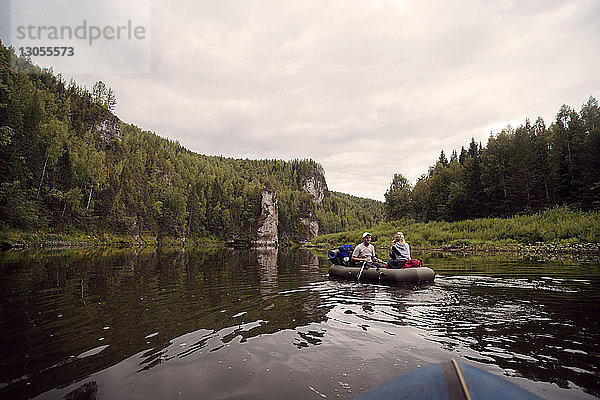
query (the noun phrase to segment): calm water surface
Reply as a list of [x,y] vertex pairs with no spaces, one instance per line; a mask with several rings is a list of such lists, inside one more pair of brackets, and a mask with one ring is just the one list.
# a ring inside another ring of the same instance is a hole
[[502,376],[546,398],[586,398],[600,395],[600,265],[596,262],[525,260],[506,256],[468,257],[427,253],[415,254],[438,273],[434,283],[388,286],[328,280],[326,255],[304,250],[149,249],[3,252],[0,256],[0,398],[105,399],[127,398],[292,399],[350,398],[397,375],[428,364],[456,358]]

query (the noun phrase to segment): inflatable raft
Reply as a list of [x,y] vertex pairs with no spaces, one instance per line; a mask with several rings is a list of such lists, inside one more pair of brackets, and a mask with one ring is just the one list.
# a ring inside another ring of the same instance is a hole
[[409,372],[382,384],[354,398],[356,400],[394,399],[413,400],[417,399],[440,400],[463,400],[493,400],[498,399],[511,400],[542,399],[536,395],[498,376],[489,373],[473,366],[452,360],[439,364],[435,364]]
[[329,269],[329,276],[334,277],[354,280],[367,281],[374,281],[391,283],[404,282],[420,282],[433,281],[435,277],[435,272],[431,269],[427,267],[423,267],[396,269],[387,269],[384,267],[377,268],[373,267],[367,268],[366,266],[361,272],[361,267],[350,267],[333,263]]

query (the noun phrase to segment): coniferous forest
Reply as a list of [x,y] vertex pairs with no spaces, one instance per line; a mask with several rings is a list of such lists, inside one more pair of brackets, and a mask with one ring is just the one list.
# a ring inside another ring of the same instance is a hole
[[[323,167],[313,160],[249,160],[197,154],[172,141],[120,121],[113,113],[118,98],[112,89],[98,81],[91,91],[16,56],[12,50],[1,45],[0,72],[0,229],[105,232],[153,235],[157,237],[212,237],[220,239],[251,239],[261,218],[261,193],[265,188],[275,190],[278,204],[279,238],[300,241],[306,238],[298,221],[308,218],[318,221],[320,234],[367,229],[381,221],[409,218],[419,221],[456,221],[484,217],[504,217],[543,210],[560,204],[587,211],[600,209],[600,109],[593,96],[578,111],[563,105],[549,127],[541,119],[491,135],[485,148],[473,139],[468,147],[452,153],[448,159],[443,150],[437,162],[413,186],[400,174],[395,175],[385,195],[385,203],[327,190]],[[309,181],[323,189],[324,197],[318,201],[305,187]]]
[[460,152],[453,151],[449,158],[442,151],[438,160],[429,170],[428,174],[421,176],[413,187],[400,173],[395,175],[389,188],[385,194],[385,206],[387,219],[413,218],[418,221],[456,221],[486,217],[506,217],[521,213],[532,213],[556,206],[567,206],[585,211],[600,210],[600,109],[596,98],[590,97],[579,112],[564,104],[558,112],[555,119],[548,127],[541,117],[532,124],[529,120],[515,129],[509,126],[500,133],[490,135],[486,147],[472,139],[467,149],[461,148]]
[[[12,50],[2,46],[0,75],[0,229],[68,231],[72,230],[117,232],[172,237],[252,238],[261,215],[261,192],[263,188],[274,189],[277,194],[280,239],[300,239],[299,218],[316,218],[321,233],[366,227],[383,219],[383,203],[327,191],[323,168],[313,160],[250,160],[201,155],[185,149],[179,143],[121,122],[112,112],[117,100],[114,91],[99,81],[91,92],[73,82],[66,83],[63,79],[16,56]],[[308,180],[320,183],[326,196],[319,204],[304,186]]]

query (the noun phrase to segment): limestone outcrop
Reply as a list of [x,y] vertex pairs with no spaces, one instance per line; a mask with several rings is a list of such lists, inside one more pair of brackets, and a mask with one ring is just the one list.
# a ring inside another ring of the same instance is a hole
[[[327,191],[327,186],[323,179],[319,179],[314,177],[311,177],[302,181],[302,190],[311,195],[313,206],[311,211],[305,211],[304,215],[299,216],[297,223],[292,232],[283,232],[282,234],[287,238],[304,242],[308,242],[319,234],[319,225],[316,216],[316,205],[322,202],[326,195]],[[279,242],[278,231],[279,226],[278,221],[279,215],[277,201],[277,195],[274,189],[264,187],[261,193],[261,215],[258,221],[258,225],[256,233],[256,238],[253,243],[254,247],[268,247],[277,246]]]
[[[300,241],[308,242],[318,235],[319,231],[319,225],[316,216],[316,212],[314,209],[313,211],[304,216],[300,217],[298,233]],[[327,187],[325,181],[314,177],[310,177],[302,182],[302,190],[310,194],[313,198],[315,206],[321,203],[325,197],[327,192]]]
[[301,217],[299,223],[300,221],[300,232],[302,241],[308,242],[318,235],[319,231],[319,225],[317,220],[311,215],[307,217]]
[[258,225],[257,234],[254,245],[258,247],[278,246],[278,209],[276,192],[272,189],[263,188],[261,195],[261,214]]
[[324,181],[316,179],[315,177],[310,177],[312,178],[307,179],[302,182],[302,190],[309,193],[313,196],[316,205],[320,204],[326,195],[327,189],[326,183]]

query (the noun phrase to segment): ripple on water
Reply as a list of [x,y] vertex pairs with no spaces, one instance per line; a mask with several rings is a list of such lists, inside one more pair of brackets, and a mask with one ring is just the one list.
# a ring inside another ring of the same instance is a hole
[[[162,377],[164,382],[182,382],[186,390],[171,390],[169,394],[190,393],[196,382],[212,387],[217,398],[226,387],[246,394],[244,385],[259,382],[258,390],[274,390],[273,380],[300,382],[299,390],[313,397],[351,397],[348,391],[361,392],[374,370],[388,372],[408,370],[449,353],[480,363],[491,364],[503,372],[537,381],[598,391],[599,327],[592,314],[600,300],[592,278],[530,268],[520,271],[518,262],[504,264],[489,274],[475,262],[461,261],[458,269],[446,268],[432,284],[388,286],[327,280],[325,268],[315,274],[314,263],[287,261],[264,267],[229,259],[231,267],[219,256],[204,255],[188,263],[186,257],[174,258],[163,255],[125,269],[99,268],[96,263],[79,263],[68,273],[77,275],[74,279],[62,273],[59,287],[54,270],[29,273],[28,279],[18,279],[4,305],[5,321],[18,320],[20,324],[3,324],[3,343],[22,345],[20,328],[27,331],[27,349],[6,356],[15,376],[7,374],[1,389],[25,388],[25,382],[17,379],[29,364],[35,366],[39,381],[50,364],[55,371],[46,374],[76,379],[70,372],[111,366],[103,378],[116,371],[111,367],[118,364],[125,379],[134,379],[137,387],[146,377]],[[53,287],[34,294],[17,290],[29,280],[49,278]],[[345,358],[349,348],[355,358]]]
[[91,349],[76,356],[76,358],[80,358],[79,359],[92,356],[98,354],[103,351],[110,346],[108,345],[102,345],[104,346],[99,346],[93,349]]

